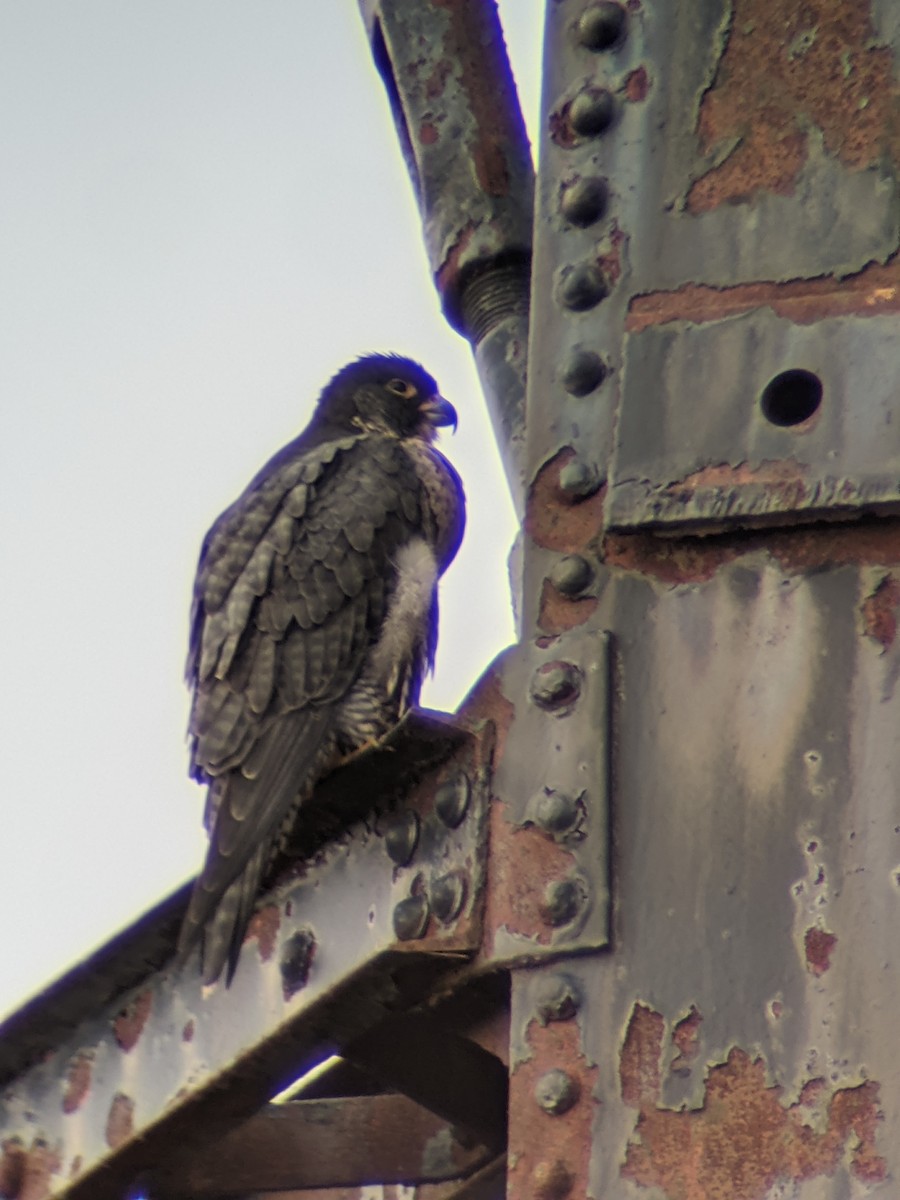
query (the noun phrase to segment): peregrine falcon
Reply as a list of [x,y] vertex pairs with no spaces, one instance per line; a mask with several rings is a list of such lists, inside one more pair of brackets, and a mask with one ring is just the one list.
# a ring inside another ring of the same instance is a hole
[[270,460],[215,523],[204,540],[195,584],[187,675],[193,694],[189,732],[192,777],[208,786],[205,820],[210,847],[192,894],[178,942],[182,959],[199,941],[204,981],[214,983],[227,963],[230,981],[255,901],[280,845],[318,781],[360,747],[382,738],[418,698],[424,674],[433,665],[437,634],[437,581],[457,553],[464,527],[465,503],[459,475],[433,444],[439,427],[457,424],[455,409],[440,395],[434,379],[417,363],[397,355],[371,355],[345,366],[324,388],[308,427]]

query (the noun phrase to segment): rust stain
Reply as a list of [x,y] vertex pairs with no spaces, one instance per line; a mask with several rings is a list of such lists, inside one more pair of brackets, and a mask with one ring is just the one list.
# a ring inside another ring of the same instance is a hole
[[803,4],[774,6],[767,0],[735,0],[730,32],[712,87],[705,93],[699,114],[698,137],[705,154],[731,140],[736,143],[723,162],[695,182],[688,196],[688,210],[698,214],[728,203],[746,201],[757,189],[790,194],[808,156],[808,129],[810,123],[821,130],[826,151],[851,169],[862,169],[886,158],[900,162],[900,90],[893,76],[893,56],[889,47],[875,45],[869,0],[848,0],[837,6],[830,0],[804,0]]
[[434,145],[439,139],[439,131],[436,125],[430,122],[424,122],[420,125],[419,134],[420,141],[424,145]]
[[62,1165],[59,1153],[40,1139],[35,1139],[29,1151],[23,1156],[19,1189],[14,1195],[16,1200],[47,1200],[51,1193],[51,1176],[59,1173]]
[[766,529],[742,530],[734,533],[686,537],[661,537],[648,533],[610,533],[604,538],[601,557],[607,566],[638,572],[665,584],[701,583],[713,578],[718,570],[748,555],[765,553],[789,574],[800,574],[826,566],[890,566],[900,563],[900,522],[893,517],[839,524],[821,521],[790,529]]
[[700,1029],[702,1022],[702,1017],[696,1007],[692,1005],[687,1016],[676,1024],[672,1032],[672,1042],[678,1052],[671,1064],[670,1069],[673,1074],[685,1074],[689,1073],[691,1066],[698,1056],[700,1048]]
[[609,250],[604,249],[597,259],[597,263],[610,287],[614,287],[622,275],[621,256],[621,249],[626,240],[626,234],[618,228],[615,223],[604,243],[609,245]]
[[11,1138],[3,1141],[0,1156],[0,1195],[6,1196],[17,1197],[21,1189],[26,1153],[22,1142],[17,1138]]
[[91,1081],[94,1057],[92,1051],[81,1051],[75,1055],[69,1063],[62,1103],[62,1111],[66,1114],[70,1114],[78,1110],[84,1101],[89,1091]]
[[665,1022],[661,1014],[638,1002],[634,1004],[620,1055],[619,1068],[621,1093],[625,1103],[633,1108],[658,1097],[661,1079],[661,1060]]
[[890,574],[884,577],[875,589],[864,601],[862,607],[863,622],[866,634],[881,645],[883,654],[894,642],[897,631],[897,612],[900,607],[900,579]]
[[478,227],[476,223],[472,222],[460,229],[456,240],[448,249],[435,278],[436,286],[442,296],[455,295],[458,288],[463,262],[470,245],[477,235]]
[[[698,1109],[672,1110],[660,1107],[659,1066],[666,1020],[642,1004],[635,1004],[619,1063],[624,1101],[639,1110],[622,1169],[623,1176],[644,1187],[655,1187],[674,1200],[764,1200],[777,1183],[795,1184],[832,1175],[842,1160],[849,1160],[850,1173],[864,1182],[879,1182],[887,1176],[886,1160],[876,1152],[879,1086],[873,1081],[828,1092],[817,1078],[803,1086],[796,1104],[784,1105],[782,1086],[766,1084],[766,1062],[734,1047],[723,1064],[712,1066],[707,1072],[703,1105]],[[806,1121],[813,1103],[824,1116],[815,1128]]]
[[596,597],[569,598],[564,595],[546,578],[542,586],[538,622],[539,628],[545,633],[556,635],[566,632],[588,621],[597,609],[599,601]]
[[123,1051],[128,1052],[136,1045],[142,1033],[150,1014],[152,1003],[152,992],[148,989],[136,996],[118,1015],[113,1022],[113,1031],[116,1042]]
[[105,1136],[107,1145],[112,1149],[116,1149],[130,1139],[134,1131],[134,1101],[122,1093],[117,1093],[111,1103],[106,1125]]
[[526,503],[525,530],[535,543],[543,548],[573,554],[586,548],[598,537],[602,531],[604,488],[583,499],[574,499],[560,487],[560,470],[577,456],[575,451],[567,446],[541,468],[532,483]]
[[741,314],[766,306],[779,316],[799,325],[811,324],[827,317],[856,316],[876,316],[900,311],[900,255],[895,254],[885,264],[871,263],[855,274],[839,279],[831,275],[782,282],[768,281],[746,283],[720,288],[694,284],[687,284],[675,290],[636,295],[631,301],[626,319],[626,331],[639,332],[649,327],[676,321],[686,321],[699,324]]
[[[598,1075],[598,1067],[590,1065],[583,1055],[578,1024],[574,1019],[541,1025],[536,1019],[530,1023],[526,1036],[532,1056],[517,1065],[510,1077],[508,1196],[534,1196],[542,1200],[558,1200],[567,1195],[588,1196],[588,1172],[592,1142],[592,1124],[596,1109],[592,1094]],[[551,1115],[542,1110],[535,1101],[536,1085],[543,1074],[562,1066],[574,1079],[580,1096],[572,1108],[560,1115]]]
[[[494,797],[490,812],[490,838],[491,856],[485,916],[486,942],[492,943],[495,935],[501,929],[530,938],[537,945],[549,945],[554,931],[543,915],[544,886],[535,886],[535,880],[545,884],[568,878],[574,865],[573,854],[532,826],[517,827],[506,818],[503,801]],[[488,957],[492,952],[492,944],[483,947]]]
[[195,1022],[191,1017],[185,1024],[182,1031],[182,1042],[189,1043],[193,1040],[195,1033]]
[[834,934],[817,927],[811,927],[806,930],[804,937],[804,948],[807,967],[816,976],[822,976],[831,966],[831,956],[838,939]]
[[78,1174],[80,1174],[83,1168],[83,1158],[80,1154],[73,1157],[69,1173],[70,1180],[76,1178]]
[[245,940],[256,938],[261,961],[266,962],[270,960],[274,952],[281,920],[281,913],[278,905],[268,905],[255,912],[248,926]]
[[626,77],[623,89],[624,95],[627,101],[635,103],[644,101],[650,90],[650,82],[648,74],[644,66],[640,66],[634,70]]

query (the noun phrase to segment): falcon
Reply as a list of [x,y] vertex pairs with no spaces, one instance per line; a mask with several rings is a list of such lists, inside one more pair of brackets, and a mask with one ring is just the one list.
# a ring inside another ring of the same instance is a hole
[[193,694],[189,725],[191,775],[208,786],[205,820],[210,844],[181,929],[178,950],[182,960],[198,942],[205,983],[216,982],[225,966],[230,983],[257,895],[280,848],[319,779],[360,748],[380,740],[417,700],[425,673],[433,666],[437,636],[437,582],[457,553],[464,527],[466,505],[459,475],[433,444],[439,427],[457,424],[455,410],[440,394],[434,379],[414,361],[395,355],[371,355],[345,366],[323,389],[307,428],[272,458],[214,524],[203,542],[194,590],[187,675]]

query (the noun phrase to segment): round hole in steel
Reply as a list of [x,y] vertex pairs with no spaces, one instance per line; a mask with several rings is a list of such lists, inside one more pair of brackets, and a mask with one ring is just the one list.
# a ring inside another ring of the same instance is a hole
[[809,419],[818,409],[822,400],[823,386],[818,376],[804,369],[790,369],[775,376],[764,389],[760,401],[762,413],[769,422],[780,427],[796,426]]

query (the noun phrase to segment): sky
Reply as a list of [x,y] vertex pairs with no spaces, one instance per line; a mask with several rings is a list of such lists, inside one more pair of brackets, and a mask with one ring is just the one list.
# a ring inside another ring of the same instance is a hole
[[[0,657],[3,742],[0,908],[5,913],[0,1014],[10,1011],[196,872],[203,857],[202,790],[187,778],[185,648],[191,587],[202,535],[266,459],[305,425],[322,384],[344,363],[367,351],[397,350],[423,361],[461,414],[459,432],[441,443],[463,476],[470,510],[466,542],[443,585],[439,662],[422,702],[451,712],[497,652],[514,639],[506,564],[516,525],[467,344],[443,320],[431,281],[411,189],[354,0],[78,0],[31,0],[0,5],[0,499],[4,583],[0,591]],[[499,6],[532,140],[539,98],[541,0],[505,0]]]

